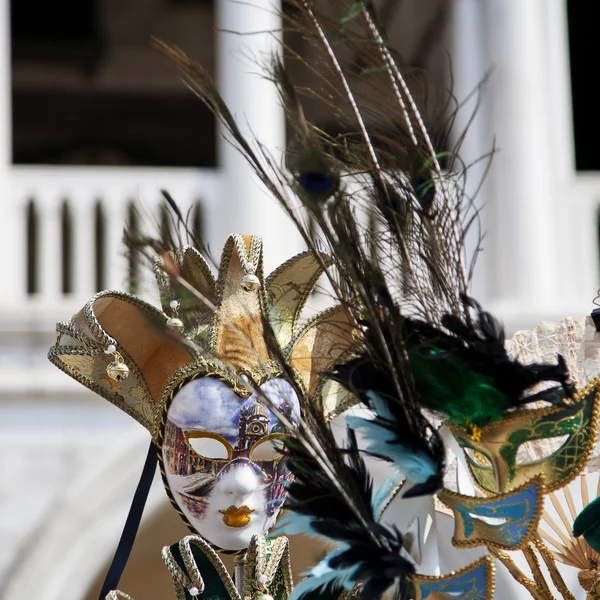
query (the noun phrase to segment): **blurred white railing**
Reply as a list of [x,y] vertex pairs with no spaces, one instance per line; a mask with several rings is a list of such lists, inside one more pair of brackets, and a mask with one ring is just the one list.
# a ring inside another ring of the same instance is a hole
[[[219,255],[222,243],[222,224],[235,220],[236,215],[225,214],[234,206],[223,201],[223,176],[217,170],[199,169],[36,167],[18,167],[11,168],[11,198],[2,216],[10,225],[8,235],[0,240],[2,260],[11,267],[3,281],[0,297],[0,319],[5,323],[22,312],[31,315],[57,312],[64,315],[66,309],[76,309],[100,288],[127,289],[131,274],[122,243],[123,227],[134,204],[145,218],[147,226],[156,231],[161,220],[162,189],[168,190],[184,212],[193,207],[193,214],[202,225],[202,235]],[[552,272],[542,273],[538,270],[537,277],[550,282],[554,293],[540,301],[528,303],[527,298],[506,296],[508,290],[499,289],[482,300],[519,327],[536,316],[531,313],[578,312],[589,304],[600,282],[599,245],[600,175],[578,175],[555,191],[556,199],[547,207],[554,224],[554,232],[530,231],[532,246],[541,237],[552,236]],[[494,277],[501,264],[508,263],[515,269],[522,257],[515,256],[510,239],[496,245],[484,243],[485,250],[480,260],[489,276]],[[495,235],[495,222],[487,221],[490,237]],[[237,198],[237,205],[243,210],[244,198]],[[519,216],[506,214],[504,218],[511,221]]]
[[192,208],[191,218],[204,236],[214,218],[214,212],[219,200],[219,178],[217,170],[171,169],[46,167],[14,167],[11,176],[11,200],[8,214],[3,217],[10,219],[9,238],[1,241],[4,256],[13,264],[13,280],[3,282],[5,288],[11,286],[0,305],[10,312],[34,309],[36,305],[49,309],[67,304],[81,304],[99,289],[110,288],[122,289],[127,287],[131,274],[122,243],[123,227],[132,214],[134,206],[148,227],[157,229],[165,218],[161,208],[165,204],[160,191],[166,188],[185,213]]
[[3,262],[2,292],[0,296],[0,398],[7,399],[58,393],[80,394],[82,388],[50,366],[45,354],[52,342],[56,321],[69,319],[99,289],[129,289],[132,277],[140,284],[135,291],[144,294],[152,289],[149,270],[128,260],[122,241],[124,225],[135,206],[141,219],[140,230],[157,234],[161,223],[165,222],[161,189],[168,190],[185,215],[190,208],[193,225],[207,242],[218,248],[223,241],[214,239],[214,224],[223,218],[219,173],[215,170],[114,168],[38,167],[18,167],[10,169],[10,201],[4,202],[4,235],[0,237],[0,254]]

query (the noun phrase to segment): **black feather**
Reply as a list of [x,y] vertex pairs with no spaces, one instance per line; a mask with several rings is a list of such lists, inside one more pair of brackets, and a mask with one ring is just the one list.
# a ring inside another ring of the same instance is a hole
[[[509,356],[503,327],[492,315],[482,310],[481,306],[471,298],[464,297],[463,302],[472,311],[467,319],[460,319],[453,315],[446,315],[441,319],[444,330],[420,321],[407,321],[408,336],[413,367],[418,364],[419,368],[414,369],[419,397],[423,405],[447,415],[454,413],[463,415],[452,421],[457,422],[467,418],[480,427],[511,409],[518,408],[535,401],[544,400],[553,403],[562,403],[565,397],[572,397],[574,390],[566,364],[562,356],[557,355],[557,364],[523,364]],[[435,401],[430,400],[437,395],[429,393],[434,387],[453,391],[450,379],[455,382],[460,378],[463,391],[466,379],[481,381],[482,421],[478,422],[469,412],[467,405],[461,411],[461,393],[455,389],[455,397],[449,401],[438,395]],[[530,390],[540,384],[546,384],[553,381],[559,385],[534,393]]]
[[335,553],[328,562],[329,567],[335,570],[352,568],[353,572],[351,583],[360,583],[359,597],[365,600],[376,600],[395,583],[401,583],[415,571],[412,563],[402,555],[403,535],[395,528],[389,528],[376,522],[372,506],[373,483],[357,445],[355,434],[349,430],[347,448],[343,451],[338,448],[327,452],[335,465],[335,476],[345,482],[343,495],[331,482],[331,474],[324,472],[322,463],[314,458],[313,454],[300,439],[289,437],[285,439],[285,452],[295,479],[289,486],[286,508],[293,512],[310,518],[312,531],[342,544],[342,550]]
[[[445,465],[445,448],[437,431],[423,415],[419,406],[414,400],[406,381],[399,381],[400,389],[403,394],[400,398],[393,377],[384,361],[375,361],[372,354],[363,351],[362,355],[335,367],[329,375],[331,379],[340,383],[374,411],[376,417],[371,421],[362,423],[366,431],[372,434],[370,438],[374,443],[367,447],[367,452],[389,462],[393,462],[409,479],[418,483],[405,493],[405,497],[434,494],[441,487]],[[362,419],[350,418],[350,425],[359,424]],[[386,437],[384,443],[378,442],[379,433]]]

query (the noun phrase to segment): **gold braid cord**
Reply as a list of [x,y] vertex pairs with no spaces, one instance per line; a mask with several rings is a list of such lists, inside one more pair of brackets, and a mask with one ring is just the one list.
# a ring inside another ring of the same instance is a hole
[[526,588],[534,599],[535,600],[554,600],[551,595],[549,598],[543,591],[539,589],[535,582],[528,578],[519,568],[508,554],[499,550],[492,548],[488,548],[489,552],[505,566],[513,578],[521,585]]
[[566,586],[565,582],[556,565],[556,562],[552,553],[545,545],[541,539],[538,538],[531,543],[537,548],[551,576],[553,583],[565,600],[575,600],[575,598]]
[[528,546],[522,550],[524,557],[525,557],[533,575],[535,583],[545,597],[552,600],[556,600],[553,595],[545,579],[540,567],[539,560],[530,546]]

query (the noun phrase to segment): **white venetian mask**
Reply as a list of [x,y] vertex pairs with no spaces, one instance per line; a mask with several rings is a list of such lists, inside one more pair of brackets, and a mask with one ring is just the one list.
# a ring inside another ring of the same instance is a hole
[[[286,487],[292,476],[276,446],[276,441],[284,430],[274,413],[261,402],[256,394],[246,398],[239,397],[224,381],[211,377],[203,377],[186,384],[174,397],[167,414],[162,449],[166,479],[175,501],[196,531],[212,544],[227,550],[239,550],[247,547],[253,535],[266,533],[273,525],[285,499]],[[299,404],[297,396],[289,383],[281,379],[272,379],[260,387],[263,394],[294,423],[298,422]]]

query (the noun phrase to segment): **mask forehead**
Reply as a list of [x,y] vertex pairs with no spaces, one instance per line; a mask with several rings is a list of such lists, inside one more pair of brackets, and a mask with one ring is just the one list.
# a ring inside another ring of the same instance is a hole
[[[227,383],[212,377],[203,377],[192,381],[182,387],[174,397],[167,415],[167,419],[182,429],[188,431],[204,431],[219,434],[233,447],[238,447],[242,433],[249,423],[262,423],[263,436],[279,426],[279,420],[267,404],[262,402],[258,394],[253,394],[248,398],[242,398],[236,394]],[[300,412],[298,399],[291,385],[284,380],[276,379],[267,382],[260,387],[261,393],[281,412],[287,415],[293,423],[297,424]]]
[[245,400],[236,394],[225,382],[213,377],[203,377],[192,381],[182,387],[175,395],[167,414],[167,420],[185,431],[206,431],[218,434],[234,446],[238,435],[238,418],[241,407]]
[[[597,434],[599,409],[598,394],[598,379],[577,395],[573,404],[569,406],[519,411],[482,429],[481,438],[477,441],[463,428],[451,427],[460,446],[466,450],[466,457],[475,480],[485,490],[492,493],[504,493],[515,489],[538,475],[543,475],[548,492],[561,487],[578,474],[584,466],[593,448]],[[568,437],[560,447],[543,458],[522,464],[517,464],[517,456],[519,449],[524,443],[547,440],[565,435]]]

